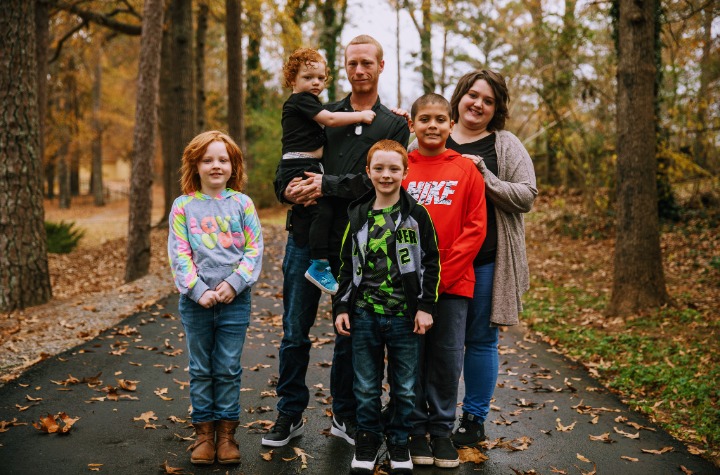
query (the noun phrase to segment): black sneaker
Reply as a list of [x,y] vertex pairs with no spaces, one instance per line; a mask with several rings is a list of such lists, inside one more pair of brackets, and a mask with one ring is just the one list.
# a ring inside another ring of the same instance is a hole
[[414,436],[409,436],[408,447],[410,454],[412,463],[416,465],[434,465],[434,460],[433,453],[428,444],[427,438],[423,435],[418,435]]
[[442,437],[438,436],[431,438],[430,447],[431,445],[435,466],[445,468],[451,468],[459,466],[459,455],[450,438],[451,437]]
[[409,449],[407,444],[401,445],[388,444],[388,452],[390,460],[390,474],[412,474],[413,468],[413,463],[411,460]]
[[292,439],[301,435],[304,430],[304,423],[301,415],[295,418],[282,414],[280,414],[270,432],[263,437],[261,443],[266,446],[278,447],[285,446]]
[[476,445],[485,439],[484,424],[478,421],[477,416],[469,413],[463,413],[461,418],[459,427],[451,437],[453,444],[457,447],[467,447]]
[[333,415],[333,418],[331,430],[331,434],[335,436],[340,437],[347,441],[350,445],[355,445],[356,421],[348,418],[343,418],[339,416]]
[[359,431],[357,434],[357,440],[354,457],[351,463],[351,472],[355,474],[373,474],[374,472],[379,450],[382,442],[380,437],[373,433],[368,431]]

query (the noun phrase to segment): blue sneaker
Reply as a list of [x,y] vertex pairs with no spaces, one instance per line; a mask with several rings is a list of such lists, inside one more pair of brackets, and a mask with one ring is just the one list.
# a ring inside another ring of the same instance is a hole
[[324,260],[313,260],[312,263],[306,272],[304,276],[322,291],[334,296],[338,289],[338,284],[331,271],[328,261]]

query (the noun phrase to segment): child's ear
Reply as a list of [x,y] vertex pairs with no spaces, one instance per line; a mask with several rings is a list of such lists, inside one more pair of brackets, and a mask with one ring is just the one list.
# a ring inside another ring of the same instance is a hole
[[409,118],[407,119],[409,128],[411,133],[414,133],[414,123],[412,119]]
[[368,174],[370,174],[370,170],[369,166],[366,166],[366,174],[370,175]]

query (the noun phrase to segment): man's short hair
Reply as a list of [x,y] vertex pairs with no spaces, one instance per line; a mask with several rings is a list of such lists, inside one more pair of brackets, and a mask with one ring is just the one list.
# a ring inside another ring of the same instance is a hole
[[407,150],[399,142],[388,139],[384,139],[375,143],[370,149],[367,154],[367,166],[369,169],[373,155],[378,151],[383,151],[396,152],[401,155],[404,170],[407,170],[408,166],[408,157]]
[[381,44],[374,38],[372,36],[363,34],[364,35],[359,35],[352,39],[348,44],[345,49],[345,54],[347,57],[347,48],[352,45],[370,44],[375,46],[377,51],[376,55],[378,62],[382,62],[384,53]]
[[446,108],[447,110],[448,117],[451,117],[451,109],[450,102],[442,96],[438,94],[434,93],[427,93],[417,99],[413,104],[411,108],[411,119],[414,120],[420,108],[422,108],[432,104],[439,104]]

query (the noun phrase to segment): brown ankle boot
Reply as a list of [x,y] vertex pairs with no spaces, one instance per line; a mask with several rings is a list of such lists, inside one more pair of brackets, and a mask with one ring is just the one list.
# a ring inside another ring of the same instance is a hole
[[237,428],[240,423],[237,421],[229,421],[221,420],[216,422],[217,444],[217,458],[219,463],[224,464],[234,464],[240,462],[240,457],[239,446],[234,437]]
[[215,460],[215,420],[210,422],[194,423],[192,424],[195,429],[196,437],[196,441],[187,450],[192,450],[191,457],[192,464],[213,464]]

